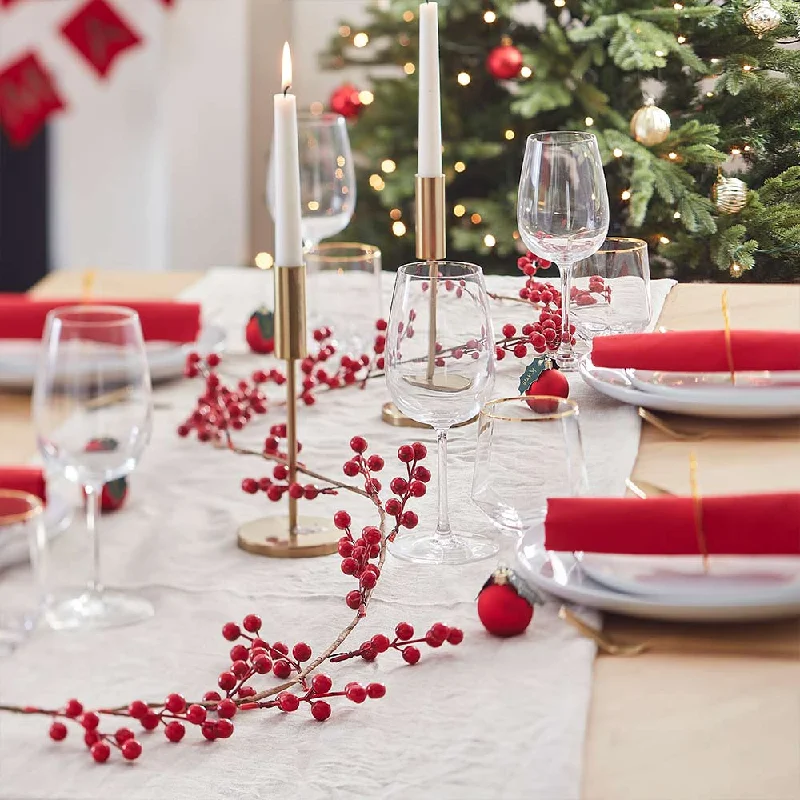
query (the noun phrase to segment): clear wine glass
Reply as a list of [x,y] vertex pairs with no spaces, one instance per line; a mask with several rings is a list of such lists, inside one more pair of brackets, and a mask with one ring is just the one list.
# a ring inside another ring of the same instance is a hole
[[386,380],[392,399],[404,415],[435,428],[438,445],[438,522],[434,531],[402,531],[390,545],[390,552],[397,557],[418,563],[439,564],[461,564],[490,557],[498,551],[498,544],[484,535],[464,536],[454,533],[449,522],[447,491],[447,435],[449,428],[474,417],[493,388],[495,375],[493,332],[481,267],[459,262],[410,263],[398,269],[389,317],[385,355]]
[[523,242],[534,254],[557,264],[562,280],[562,328],[557,360],[561,370],[570,371],[577,368],[570,328],[569,305],[573,264],[594,254],[603,243],[609,227],[609,205],[604,173],[596,138],[593,134],[582,132],[542,132],[528,137],[518,193],[518,228]]
[[59,629],[105,627],[132,623],[153,615],[153,607],[147,600],[103,588],[100,571],[100,541],[97,529],[103,484],[131,473],[150,438],[152,423],[152,402],[150,376],[139,318],[135,311],[123,307],[94,305],[62,307],[49,312],[33,394],[33,409],[39,451],[50,469],[60,472],[83,488],[92,563],[88,584],[58,589],[48,588],[44,613],[49,626]]
[[[302,234],[305,248],[309,249],[323,240],[338,234],[347,227],[354,212],[356,201],[356,179],[346,120],[341,115],[326,113],[317,115],[300,113],[298,119],[302,222]],[[273,164],[274,152],[271,156],[267,190],[269,206],[274,219],[275,180]]]

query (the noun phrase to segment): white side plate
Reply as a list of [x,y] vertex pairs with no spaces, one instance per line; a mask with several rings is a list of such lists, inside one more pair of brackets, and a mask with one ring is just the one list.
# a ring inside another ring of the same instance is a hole
[[[22,525],[17,528],[12,527],[6,531],[0,541],[0,570],[28,561],[30,556],[30,546]],[[50,492],[44,512],[44,520],[47,537],[50,541],[65,531],[70,525],[72,518],[72,506],[61,496]]]

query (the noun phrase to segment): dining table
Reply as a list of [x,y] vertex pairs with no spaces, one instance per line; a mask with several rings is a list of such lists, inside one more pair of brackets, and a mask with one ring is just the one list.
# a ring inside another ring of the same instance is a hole
[[[537,611],[525,635],[506,641],[482,637],[476,653],[482,668],[496,672],[496,688],[476,690],[482,709],[480,718],[464,711],[471,698],[441,686],[442,672],[435,681],[414,680],[407,703],[441,703],[440,715],[455,714],[448,734],[429,732],[425,744],[435,762],[437,750],[450,767],[427,768],[429,777],[404,781],[420,764],[396,753],[397,787],[389,792],[387,767],[378,783],[354,765],[352,787],[342,777],[326,795],[325,775],[337,758],[358,762],[359,754],[344,751],[347,735],[340,728],[335,740],[338,753],[321,750],[303,768],[308,792],[298,787],[296,796],[439,796],[604,800],[797,800],[800,796],[800,619],[719,623],[667,622],[606,614],[595,618],[608,642],[645,645],[636,656],[612,655],[560,620]],[[715,420],[662,414],[658,426],[636,418],[631,479],[678,494],[690,494],[689,455],[697,459],[703,493],[733,494],[800,490],[800,418],[773,420]],[[110,783],[111,764],[96,768],[104,778],[90,776],[91,764],[56,779],[67,760],[89,761],[78,754],[57,753],[44,734],[18,734],[31,720],[14,720],[13,739],[5,719],[0,719],[0,797],[56,800],[85,797],[182,798],[192,793],[163,777],[169,763],[157,762],[163,784],[152,778],[146,790]],[[800,285],[665,283],[656,325],[669,330],[721,329],[720,297],[726,290],[732,328],[800,330]],[[503,777],[509,767],[494,755],[508,748],[515,760],[528,749],[547,748],[548,735],[540,730],[539,705],[555,679],[547,671],[547,651],[533,653],[537,635],[565,641],[559,658],[587,657],[586,685],[560,687],[566,701],[582,702],[577,746],[558,766],[571,780],[547,782],[538,790],[536,774]],[[202,272],[95,271],[92,298],[187,298],[208,276]],[[184,754],[170,768],[194,771],[195,796],[246,798],[272,795],[271,784],[246,783],[241,774],[259,768],[240,759],[214,759],[213,767]],[[0,390],[0,464],[23,464],[37,457],[29,393]],[[608,452],[596,449],[595,469],[601,472],[604,458],[613,459],[613,426],[619,403],[595,396],[576,374],[570,376],[572,395]],[[9,682],[24,670],[35,673],[38,662],[27,650],[59,660],[63,642],[81,635],[48,633],[47,646],[37,643],[38,631],[1,668],[0,697],[9,697]],[[155,576],[152,587],[163,600],[156,608],[164,626],[175,614],[174,639],[193,636],[178,602],[192,602],[187,586],[169,588]],[[30,291],[36,297],[80,297],[85,280],[80,270],[52,272]],[[314,594],[314,587],[302,579],[303,558],[291,564],[297,592],[276,605],[286,615]],[[265,271],[216,268],[216,279],[223,288],[240,280],[270,282],[271,274]],[[475,616],[467,601],[480,590],[480,582],[449,602],[467,619]],[[447,661],[454,676],[470,662],[469,640]],[[212,463],[210,456],[169,481],[189,483]],[[180,379],[156,393],[166,404],[182,402],[191,394],[176,394]],[[388,714],[369,725],[378,739],[382,727],[412,723]],[[63,674],[77,674],[78,646],[70,641]],[[437,581],[413,583],[418,596],[408,607],[420,606]],[[137,482],[138,472],[132,479],[132,494],[158,491],[156,479]],[[469,783],[449,775],[461,758],[469,758]],[[221,488],[231,461],[219,454],[220,471],[214,479]],[[235,573],[227,586],[220,578],[212,591],[237,593]],[[267,577],[274,563],[238,552],[235,558],[256,560]],[[548,681],[526,683],[520,676],[539,668]],[[228,795],[214,781],[229,769],[232,789]],[[135,647],[146,653],[151,644],[144,625]],[[301,415],[301,426],[327,402],[325,397]],[[345,401],[330,399],[330,413],[346,415]],[[470,685],[493,684],[492,677],[476,671]],[[414,433],[385,426],[387,441]],[[380,451],[379,402],[374,401],[376,446]],[[466,463],[469,443],[467,438],[453,457]],[[234,310],[242,329],[252,306]],[[236,530],[230,530],[226,546],[236,553]],[[326,435],[331,426],[307,432],[308,439]],[[116,670],[113,659],[98,658],[103,669]],[[456,743],[462,738],[476,748],[462,753]],[[181,676],[179,661],[171,664],[169,678]],[[360,709],[347,716],[346,724],[357,726]],[[271,744],[265,740],[261,758],[271,760]],[[190,525],[200,513],[187,508],[185,520]],[[233,471],[230,483],[238,484],[245,472]],[[113,520],[120,531],[132,516]],[[436,793],[437,780],[453,791]],[[369,387],[379,400],[385,388]],[[11,765],[26,763],[27,776]],[[148,580],[138,575],[137,584],[147,588]],[[411,671],[423,676],[424,662]],[[510,302],[508,315],[521,311]],[[208,313],[233,313],[221,307]],[[147,769],[144,755],[137,771]],[[213,645],[224,656],[221,640]]]

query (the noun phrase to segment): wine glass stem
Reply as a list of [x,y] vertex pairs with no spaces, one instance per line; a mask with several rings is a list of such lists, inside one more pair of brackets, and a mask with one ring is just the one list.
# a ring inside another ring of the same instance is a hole
[[571,300],[572,274],[573,262],[569,262],[558,265],[560,270],[562,287],[561,298],[561,312],[562,326],[560,334],[560,341],[558,351],[558,356],[571,361],[573,358],[573,350],[571,342],[572,336],[570,328],[570,316],[569,312]]
[[436,535],[438,539],[450,539],[452,535],[449,518],[447,487],[447,429],[437,429],[438,469],[438,519]]
[[101,509],[102,484],[96,485],[88,484],[84,486],[86,519],[86,524],[89,536],[92,558],[91,572],[88,584],[89,591],[94,594],[99,594],[102,590],[102,585],[100,581],[100,549],[97,524]]

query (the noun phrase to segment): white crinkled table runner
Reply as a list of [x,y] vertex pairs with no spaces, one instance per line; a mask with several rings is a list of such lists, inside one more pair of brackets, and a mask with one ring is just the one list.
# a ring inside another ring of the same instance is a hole
[[[405,619],[423,631],[436,620],[462,627],[466,637],[460,647],[424,648],[420,664],[409,668],[396,652],[383,654],[372,665],[356,660],[324,668],[337,683],[378,680],[387,684],[387,696],[357,706],[345,700],[333,703],[332,719],[321,725],[304,708],[288,716],[274,710],[239,714],[233,738],[208,744],[191,726],[181,744],[168,744],[162,733],[137,735],[145,750],[132,766],[116,756],[100,767],[93,763],[74,729],[62,744],[47,739],[47,720],[0,715],[0,797],[14,800],[252,800],[269,797],[330,798],[534,798],[568,800],[579,797],[583,746],[595,647],[557,619],[554,607],[539,608],[525,636],[505,641],[488,636],[477,619],[473,600],[494,564],[428,569],[388,559],[367,617],[349,641],[353,646]],[[157,700],[176,689],[192,700],[216,686],[216,675],[228,666],[229,645],[220,635],[221,625],[254,610],[262,616],[267,640],[306,641],[316,650],[325,647],[353,616],[342,597],[355,583],[340,572],[338,556],[287,562],[250,555],[236,548],[236,527],[257,515],[279,512],[279,506],[240,492],[241,479],[269,473],[268,464],[177,438],[174,431],[190,409],[199,384],[184,381],[158,388],[154,438],[132,480],[129,502],[122,511],[101,521],[104,582],[140,591],[156,604],[156,618],[138,626],[91,633],[39,632],[0,665],[0,702],[56,707],[74,695],[90,706],[122,704],[134,699]],[[379,418],[387,393],[382,380],[373,380],[366,390],[349,389],[325,394],[313,408],[300,408],[304,460],[323,474],[340,477],[350,437],[359,432],[387,459],[386,477],[392,477],[397,446],[418,437],[434,450],[432,432],[386,426]],[[579,403],[591,488],[595,495],[621,495],[637,451],[639,425],[635,410],[595,394],[576,376],[570,376],[572,395]],[[270,277],[252,270],[216,269],[182,295],[203,302],[205,318],[228,329],[230,354],[224,370],[246,374],[264,360],[244,354],[243,320],[261,298],[271,302]],[[468,533],[491,527],[469,500],[475,430],[470,426],[451,433],[450,492],[453,525]],[[346,506],[358,527],[375,519],[368,502],[348,496],[315,499],[311,509],[322,516]],[[514,392],[521,362],[510,357],[501,362],[496,395]],[[83,565],[86,535],[76,528],[59,543],[65,557]],[[0,574],[0,605],[30,579],[26,568]],[[522,305],[492,303],[496,324],[527,321]],[[415,505],[424,526],[435,519],[435,480],[428,495]],[[510,295],[520,287],[520,278],[489,277],[489,290]],[[653,282],[654,320],[673,282]],[[357,316],[359,299],[340,292],[330,297]],[[250,427],[244,441],[263,439],[269,422]],[[385,273],[386,304],[392,275]]]

